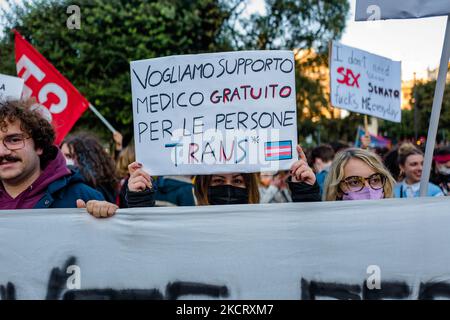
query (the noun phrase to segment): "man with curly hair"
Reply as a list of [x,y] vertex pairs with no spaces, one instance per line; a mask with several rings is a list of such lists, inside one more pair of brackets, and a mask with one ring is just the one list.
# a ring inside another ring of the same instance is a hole
[[96,217],[107,217],[113,215],[118,207],[113,204],[105,202],[102,194],[85,184],[80,174],[67,168],[65,159],[58,147],[54,145],[55,132],[51,124],[37,111],[30,108],[31,103],[23,101],[2,101],[0,105],[0,209],[74,208],[85,208]]

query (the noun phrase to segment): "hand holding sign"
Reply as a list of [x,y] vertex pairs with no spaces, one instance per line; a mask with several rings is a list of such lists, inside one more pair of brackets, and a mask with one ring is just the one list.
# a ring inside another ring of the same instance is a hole
[[302,149],[300,145],[298,145],[297,150],[300,159],[293,164],[290,171],[292,175],[292,182],[301,182],[305,183],[309,185],[314,185],[316,181],[316,177],[312,169],[308,165],[306,156]]
[[128,166],[130,177],[128,183],[128,187],[129,191],[136,192],[140,192],[145,191],[146,188],[152,189],[152,184],[150,175],[142,169],[142,164],[141,164],[137,162],[133,162]]

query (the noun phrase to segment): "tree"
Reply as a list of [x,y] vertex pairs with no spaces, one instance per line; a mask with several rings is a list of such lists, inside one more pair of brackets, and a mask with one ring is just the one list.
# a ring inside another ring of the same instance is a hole
[[[232,49],[220,35],[223,23],[230,16],[227,6],[215,0],[162,0],[152,1],[130,0],[78,0],[77,4],[81,10],[81,29],[68,29],[65,24],[69,16],[66,12],[68,6],[73,2],[69,0],[51,0],[25,1],[24,5],[15,5],[13,0],[7,0],[11,7],[11,12],[3,12],[5,33],[0,42],[0,70],[5,73],[15,74],[13,35],[8,31],[15,28],[75,86],[117,129],[130,138],[132,131],[132,119],[130,69],[130,61],[170,55],[220,51]],[[79,120],[73,130],[87,128],[109,138],[110,133],[89,110]]]
[[[411,105],[418,108],[418,116],[419,120],[418,125],[418,137],[427,137],[433,102],[435,89],[436,85],[436,81],[430,81],[428,82],[417,84],[415,88],[417,97],[417,101],[411,101]],[[384,121],[380,125],[380,130],[388,136],[398,138],[400,141],[405,139],[412,140],[414,137],[414,110],[402,110],[402,121],[400,124]],[[444,95],[443,103],[440,117],[437,137],[437,141],[450,140],[450,84],[447,84]]]
[[[235,48],[242,49],[253,49],[264,50],[268,49],[307,50],[313,49],[315,54],[301,61],[297,60],[296,71],[296,80],[298,127],[299,138],[302,142],[306,136],[316,134],[319,129],[325,138],[329,136],[338,141],[340,134],[347,136],[347,127],[341,127],[339,131],[329,131],[329,123],[335,123],[339,128],[337,119],[326,119],[323,110],[332,115],[330,104],[320,78],[312,78],[306,75],[302,70],[311,69],[318,73],[320,68],[328,66],[328,45],[330,40],[339,40],[345,27],[346,21],[349,10],[349,4],[347,0],[322,1],[316,0],[265,0],[265,12],[252,14],[248,18],[243,15],[247,1],[234,2],[237,8],[227,22],[225,30],[229,35],[229,40],[233,43]],[[307,115],[303,111],[304,107],[308,109]],[[353,132],[351,137],[353,141]]]
[[[66,12],[67,7],[72,4],[70,0],[25,0],[23,5],[15,5],[15,0],[6,0],[12,8],[10,12],[3,12],[5,34],[0,40],[0,70],[5,73],[15,74],[13,54],[13,37],[9,30],[16,28],[64,75],[76,86],[78,90],[106,116],[116,128],[130,136],[132,132],[130,61],[170,55],[248,49],[314,49],[317,55],[297,67],[297,96],[298,111],[306,107],[310,108],[312,117],[323,119],[321,108],[330,108],[323,89],[318,82],[305,77],[301,69],[309,64],[326,65],[328,56],[327,46],[330,40],[339,38],[344,28],[349,5],[347,0],[266,0],[266,11],[248,16],[242,13],[248,1],[234,0],[79,0],[77,4],[81,10],[81,30],[65,28],[69,16]],[[91,112],[86,112],[74,128],[94,129],[105,137],[111,135]],[[315,124],[298,112],[300,132],[304,135],[316,131]]]

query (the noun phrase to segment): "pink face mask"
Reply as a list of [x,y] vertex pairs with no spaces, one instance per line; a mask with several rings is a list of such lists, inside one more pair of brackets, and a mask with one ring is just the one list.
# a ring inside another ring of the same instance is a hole
[[347,192],[347,194],[344,194],[342,200],[379,200],[384,198],[384,193],[383,188],[376,190],[375,190],[370,187],[364,187],[363,189],[357,192],[351,191]]

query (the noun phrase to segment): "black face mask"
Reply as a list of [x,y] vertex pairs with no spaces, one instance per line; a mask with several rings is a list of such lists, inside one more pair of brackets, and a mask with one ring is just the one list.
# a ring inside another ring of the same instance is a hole
[[214,205],[240,204],[248,204],[249,200],[248,189],[244,188],[237,187],[230,185],[222,185],[220,186],[214,186],[208,187],[208,200],[209,204]]

